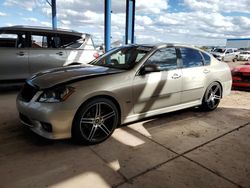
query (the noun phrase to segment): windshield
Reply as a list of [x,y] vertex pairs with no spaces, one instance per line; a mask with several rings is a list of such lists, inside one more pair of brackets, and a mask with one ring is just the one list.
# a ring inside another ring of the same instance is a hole
[[225,49],[216,49],[212,52],[224,53],[225,51]]
[[95,65],[109,67],[119,69],[128,69],[126,70],[133,68],[135,64],[139,62],[152,48],[148,47],[136,46],[131,46],[129,47],[116,48],[116,49],[110,51],[103,55],[99,58],[91,62],[90,64]]

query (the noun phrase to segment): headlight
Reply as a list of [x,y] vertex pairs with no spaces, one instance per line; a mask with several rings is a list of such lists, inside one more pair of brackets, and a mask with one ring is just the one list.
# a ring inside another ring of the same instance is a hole
[[64,86],[56,88],[47,90],[46,90],[42,93],[38,99],[39,102],[54,103],[65,101],[74,91],[74,88],[72,87]]

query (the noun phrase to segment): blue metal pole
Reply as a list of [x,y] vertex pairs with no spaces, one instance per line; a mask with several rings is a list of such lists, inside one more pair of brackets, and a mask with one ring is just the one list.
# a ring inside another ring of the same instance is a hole
[[135,0],[126,0],[126,25],[125,40],[125,44],[133,44],[135,42],[134,37],[134,32],[135,16]]
[[111,48],[111,0],[105,0],[104,13],[105,11],[105,22],[104,20],[105,24],[104,28],[105,32],[104,30],[104,36],[105,50],[106,52],[110,50]]
[[55,29],[57,28],[57,18],[56,13],[57,15],[56,10],[56,0],[51,0],[52,14],[52,28]]

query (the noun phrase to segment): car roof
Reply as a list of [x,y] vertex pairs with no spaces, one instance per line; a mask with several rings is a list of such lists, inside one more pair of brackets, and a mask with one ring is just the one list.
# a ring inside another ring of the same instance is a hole
[[126,46],[134,46],[145,47],[152,48],[156,49],[166,47],[185,47],[190,48],[197,49],[201,51],[204,51],[198,48],[193,45],[189,45],[177,43],[158,43],[156,44],[131,44]]
[[90,34],[77,32],[78,31],[63,29],[53,29],[49,27],[32,26],[16,25],[17,26],[1,27],[0,26],[0,31],[21,31],[38,32],[49,33],[62,34],[69,35],[82,36],[83,34],[87,35],[91,35]]

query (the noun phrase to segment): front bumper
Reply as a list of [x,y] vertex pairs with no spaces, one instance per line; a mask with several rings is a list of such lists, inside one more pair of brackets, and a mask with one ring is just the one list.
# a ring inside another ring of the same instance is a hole
[[[71,109],[69,104],[65,101],[60,103],[42,103],[32,100],[29,102],[22,101],[21,99],[17,98],[16,102],[17,108],[20,114],[20,121],[24,124],[28,126],[32,131],[43,137],[50,139],[56,139],[71,138],[71,130],[73,119],[76,111]],[[51,126],[51,130],[44,128],[43,124]]]

